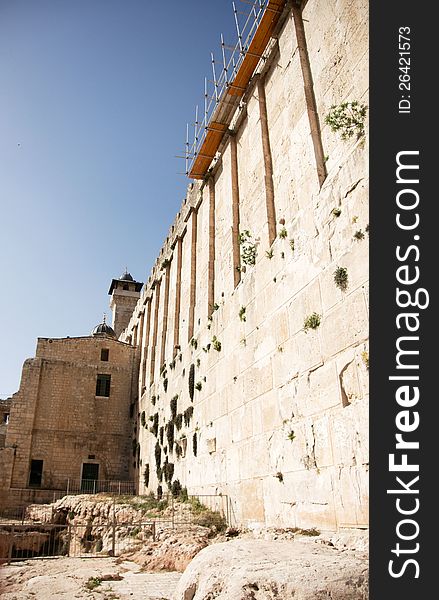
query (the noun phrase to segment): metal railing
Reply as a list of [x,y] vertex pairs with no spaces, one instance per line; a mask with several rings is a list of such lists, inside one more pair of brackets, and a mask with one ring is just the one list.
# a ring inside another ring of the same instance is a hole
[[65,495],[90,494],[106,493],[120,495],[134,495],[136,492],[135,482],[131,481],[105,480],[96,480],[72,479],[68,478],[66,484],[66,490]]
[[[52,506],[31,506],[23,513],[21,522],[0,520],[0,563],[18,561],[53,556],[73,556],[77,557],[106,556],[117,556],[127,551],[131,551],[149,540],[156,541],[158,532],[162,532],[168,529],[184,529],[191,525],[217,526],[222,518],[227,525],[231,524],[232,517],[228,495],[192,495],[177,499],[169,494],[158,499],[152,496],[136,497],[124,501],[113,495],[112,506],[105,519],[100,517],[86,523],[82,522],[78,523],[74,514],[58,511]],[[130,514],[127,508],[133,509]]]

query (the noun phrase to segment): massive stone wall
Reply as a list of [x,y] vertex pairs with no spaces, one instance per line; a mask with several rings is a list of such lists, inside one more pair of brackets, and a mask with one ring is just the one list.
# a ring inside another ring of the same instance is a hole
[[[138,474],[141,492],[177,479],[193,493],[228,493],[233,513],[239,523],[328,528],[368,525],[368,259],[367,138],[343,140],[323,122],[332,105],[355,100],[367,104],[368,82],[367,2],[355,0],[309,0],[303,14],[327,173],[323,186],[319,186],[304,92],[301,66],[292,13],[288,15],[259,75],[253,78],[208,181],[192,184],[125,332],[125,339],[135,331],[141,363],[139,384],[138,437],[141,448]],[[237,189],[233,189],[234,142],[237,150],[237,179],[239,195],[239,232],[249,231],[257,252],[255,265],[237,264],[232,251],[238,234],[232,218]],[[272,163],[276,221],[270,224],[266,208],[267,181],[261,132],[260,80],[264,86]],[[348,270],[347,290],[337,288],[333,275],[338,266]],[[304,320],[314,312],[321,316],[318,328],[304,330]],[[270,246],[269,226],[275,226],[278,236]],[[194,373],[195,394],[190,398],[191,369]]]

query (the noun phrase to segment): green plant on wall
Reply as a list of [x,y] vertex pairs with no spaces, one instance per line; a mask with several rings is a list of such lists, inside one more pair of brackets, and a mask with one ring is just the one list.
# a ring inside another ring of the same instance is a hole
[[196,365],[192,364],[190,365],[188,381],[189,394],[191,401],[193,401],[194,395],[195,374],[195,366]]
[[284,227],[282,227],[278,234],[278,236],[280,239],[284,239],[286,238],[288,234],[286,228]]
[[364,125],[367,109],[366,105],[357,101],[345,102],[338,105],[333,105],[326,116],[324,122],[330,127],[332,131],[340,134],[342,139],[346,140],[354,136],[358,139],[364,136]]
[[158,441],[157,440],[155,447],[154,453],[155,457],[156,469],[159,469],[161,465],[161,447]]
[[305,318],[304,323],[304,330],[306,331],[309,329],[317,329],[319,326],[321,322],[321,317],[318,313],[314,312],[312,314]]
[[240,320],[245,322],[246,320],[246,308],[245,306],[241,306],[241,307],[238,314],[239,314],[239,316]]
[[183,415],[184,421],[185,426],[189,426],[191,418],[192,418],[194,410],[194,406],[190,406],[184,411]]
[[365,236],[362,230],[357,230],[359,231],[356,231],[353,237],[358,241],[363,240]]
[[198,345],[198,342],[196,338],[192,337],[190,341],[190,345],[196,350]]
[[175,395],[170,401],[170,407],[172,418],[173,419],[175,419],[177,414],[177,409],[178,395]]
[[219,352],[221,351],[221,343],[217,338],[215,335],[212,339],[212,345],[215,350]]
[[175,421],[171,420],[166,424],[165,430],[166,428],[166,435],[170,454],[171,452],[172,454],[174,443],[174,432],[175,434],[174,426],[174,422]]
[[154,414],[153,419],[153,423],[150,429],[151,432],[156,438],[158,433],[159,420],[159,416],[158,412]]
[[296,437],[296,436],[293,430],[291,430],[288,435],[288,439],[292,442]]
[[198,444],[197,439],[197,435],[195,432],[193,435],[193,453],[196,458],[197,455]]
[[337,266],[336,270],[334,272],[334,279],[335,285],[341,290],[345,292],[348,286],[348,272],[346,268]]
[[361,355],[362,360],[367,369],[369,369],[369,354],[366,350],[362,352]]
[[149,486],[150,472],[150,468],[149,463],[145,465],[144,474],[144,483],[147,488]]
[[195,388],[197,391],[201,391],[202,387],[202,383],[203,382],[199,381],[195,384]]
[[183,420],[183,415],[184,414],[180,413],[175,417],[174,423],[175,421],[175,426],[178,431],[182,428]]
[[265,252],[266,257],[271,260],[273,258],[274,254],[273,250],[271,249],[270,249]]
[[243,264],[248,265],[254,265],[256,261],[256,256],[257,252],[256,245],[252,240],[252,235],[249,230],[243,230],[239,235],[239,242],[241,250],[241,260]]

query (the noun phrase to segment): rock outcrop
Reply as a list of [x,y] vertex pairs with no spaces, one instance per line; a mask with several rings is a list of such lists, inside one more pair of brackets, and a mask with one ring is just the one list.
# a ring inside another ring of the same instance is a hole
[[188,566],[181,578],[172,600],[327,600],[368,600],[368,571],[367,556],[362,553],[343,551],[310,541],[287,541],[245,540],[241,539],[209,546],[201,551]]

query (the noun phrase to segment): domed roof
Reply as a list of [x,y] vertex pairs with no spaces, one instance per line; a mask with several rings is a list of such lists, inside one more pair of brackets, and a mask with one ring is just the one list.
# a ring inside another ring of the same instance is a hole
[[127,271],[125,271],[123,275],[120,278],[121,281],[131,281],[133,282],[134,280],[130,273]]
[[98,324],[92,331],[92,335],[94,336],[105,335],[112,337],[116,337],[115,331],[107,324],[105,319],[105,315],[104,314],[104,319],[102,323]]

